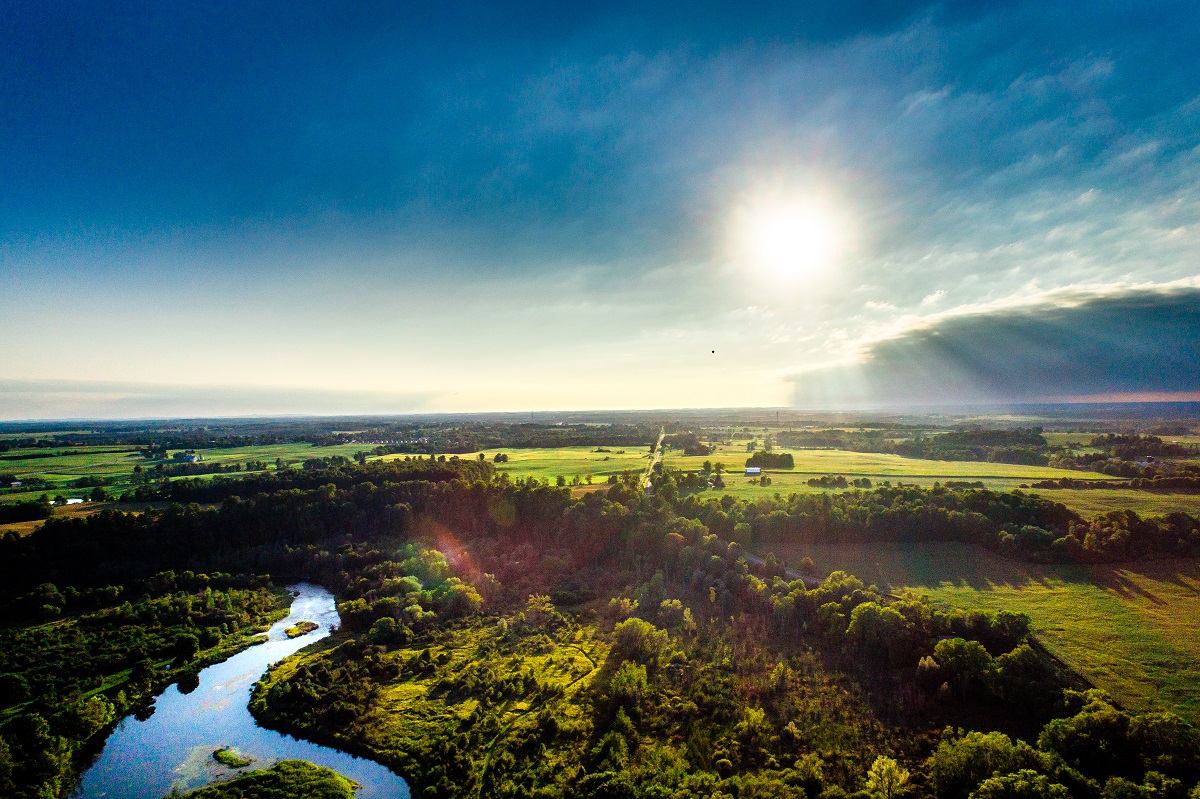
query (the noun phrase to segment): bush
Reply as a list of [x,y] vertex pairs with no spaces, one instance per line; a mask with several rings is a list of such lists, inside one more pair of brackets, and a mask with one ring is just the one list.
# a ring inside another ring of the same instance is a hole
[[607,659],[610,663],[618,664],[629,661],[654,667],[669,644],[669,635],[648,622],[635,617],[625,620],[614,627],[614,642]]

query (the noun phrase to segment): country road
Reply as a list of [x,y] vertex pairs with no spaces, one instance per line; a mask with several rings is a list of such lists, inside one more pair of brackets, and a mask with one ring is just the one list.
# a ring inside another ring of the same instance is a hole
[[644,488],[649,491],[651,487],[651,477],[654,467],[661,460],[662,446],[665,436],[665,427],[660,429],[660,434],[657,440],[651,462],[647,467],[643,479]]

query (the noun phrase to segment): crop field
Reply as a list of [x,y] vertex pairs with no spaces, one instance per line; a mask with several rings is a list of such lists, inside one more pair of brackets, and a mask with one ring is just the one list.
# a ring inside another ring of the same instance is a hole
[[1200,619],[1200,562],[1185,560],[1083,566],[1034,564],[1008,560],[987,551],[958,543],[773,547],[776,553],[791,563],[809,555],[824,572],[842,568],[882,587],[915,589],[948,606],[970,609],[1021,611],[1030,614],[1040,640],[1055,655],[1130,709],[1171,709],[1195,723],[1200,722],[1200,641],[1195,632]]

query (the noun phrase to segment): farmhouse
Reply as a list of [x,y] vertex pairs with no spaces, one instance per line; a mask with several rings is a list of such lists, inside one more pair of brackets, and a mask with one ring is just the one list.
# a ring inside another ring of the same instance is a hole
[[745,476],[759,476],[761,473],[761,467],[745,467]]
[[198,454],[185,452],[181,451],[182,452],[177,452],[172,455],[172,460],[187,463],[193,463],[203,461],[203,456]]

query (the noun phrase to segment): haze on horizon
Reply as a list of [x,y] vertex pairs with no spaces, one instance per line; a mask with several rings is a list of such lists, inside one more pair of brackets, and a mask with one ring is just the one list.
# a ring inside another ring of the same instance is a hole
[[902,403],[1200,399],[1200,9],[1195,4],[902,2],[719,4],[344,4],[12,2],[0,17],[0,419],[259,414],[761,406],[833,407]]

